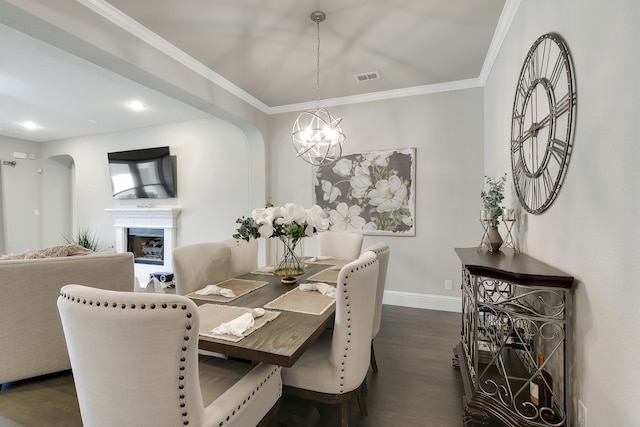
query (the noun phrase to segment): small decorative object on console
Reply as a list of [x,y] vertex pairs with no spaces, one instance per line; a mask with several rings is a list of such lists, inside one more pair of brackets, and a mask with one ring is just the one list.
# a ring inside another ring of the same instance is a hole
[[513,227],[516,221],[516,216],[515,209],[503,209],[502,214],[502,218],[505,225],[507,231],[502,247],[507,248],[513,249],[514,253],[519,253],[519,250],[513,235]]
[[503,240],[498,230],[499,219],[503,212],[504,208],[500,205],[504,197],[504,186],[506,182],[506,172],[499,180],[492,177],[486,176],[486,182],[488,186],[488,190],[482,190],[481,195],[484,209],[480,211],[480,221],[484,230],[483,236],[478,249],[485,248],[491,252],[498,251],[503,244]]

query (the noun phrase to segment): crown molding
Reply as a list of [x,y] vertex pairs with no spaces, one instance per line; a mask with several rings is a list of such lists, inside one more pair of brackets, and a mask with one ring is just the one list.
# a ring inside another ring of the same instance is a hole
[[[99,15],[185,66],[259,110],[268,115],[286,113],[316,108],[317,101],[269,107],[262,102],[178,48],[103,0],[76,0]],[[325,107],[345,105],[421,95],[479,87],[484,85],[517,10],[521,0],[506,0],[505,4],[479,77],[471,79],[427,85],[335,98],[324,99],[319,102]]]
[[244,101],[263,112],[268,113],[269,107],[259,100],[226,79],[169,42],[103,0],[76,0],[109,21],[143,41],[188,68],[197,73]]
[[[393,90],[374,92],[365,94],[334,98],[322,99],[319,104],[323,107],[327,107],[344,105],[406,97],[465,89],[473,88],[482,86],[480,79],[474,78],[437,84],[417,86]],[[317,108],[317,101],[285,105],[269,108],[269,114],[278,114],[313,109]]]
[[481,71],[479,79],[483,87],[484,86],[504,41],[521,2],[521,0],[506,0],[497,25]]

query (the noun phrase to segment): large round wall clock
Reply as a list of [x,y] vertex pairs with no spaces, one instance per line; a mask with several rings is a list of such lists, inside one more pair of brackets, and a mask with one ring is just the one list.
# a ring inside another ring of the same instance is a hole
[[522,207],[529,213],[540,214],[549,208],[556,198],[565,176],[571,152],[573,133],[576,115],[576,93],[575,82],[570,55],[565,43],[557,34],[543,34],[534,42],[525,59],[518,80],[513,107],[511,137],[511,152],[512,174],[517,195]]

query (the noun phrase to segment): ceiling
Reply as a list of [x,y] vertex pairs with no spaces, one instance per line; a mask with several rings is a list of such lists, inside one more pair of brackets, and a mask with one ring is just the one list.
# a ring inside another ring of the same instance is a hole
[[[320,97],[338,103],[347,103],[373,96],[389,97],[462,82],[477,86],[490,63],[492,49],[501,42],[499,29],[505,26],[503,14],[511,0],[209,0],[154,0],[152,8],[148,0],[79,0],[70,7],[92,9],[96,20],[105,18],[143,39],[154,40],[157,48],[186,53],[192,62],[202,64],[227,81],[265,113],[300,110],[302,103],[315,102],[317,95],[316,79],[317,41],[316,25],[309,17],[315,9],[324,11],[328,17],[320,25]],[[33,141],[46,141],[143,127],[204,117],[208,114],[90,62],[12,28],[12,22],[0,16],[0,134]],[[123,107],[134,98],[142,100],[149,108],[136,114]],[[37,121],[43,127],[31,132],[16,125],[27,120]],[[380,79],[358,82],[355,74],[379,72]],[[68,7],[63,13],[74,13]]]

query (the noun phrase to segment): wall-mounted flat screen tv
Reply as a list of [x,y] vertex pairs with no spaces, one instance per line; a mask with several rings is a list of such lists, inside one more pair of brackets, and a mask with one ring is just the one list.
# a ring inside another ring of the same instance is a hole
[[176,196],[174,165],[175,158],[171,156],[169,146],[153,148],[123,151],[108,153],[109,168],[114,199],[153,199],[172,198]]

